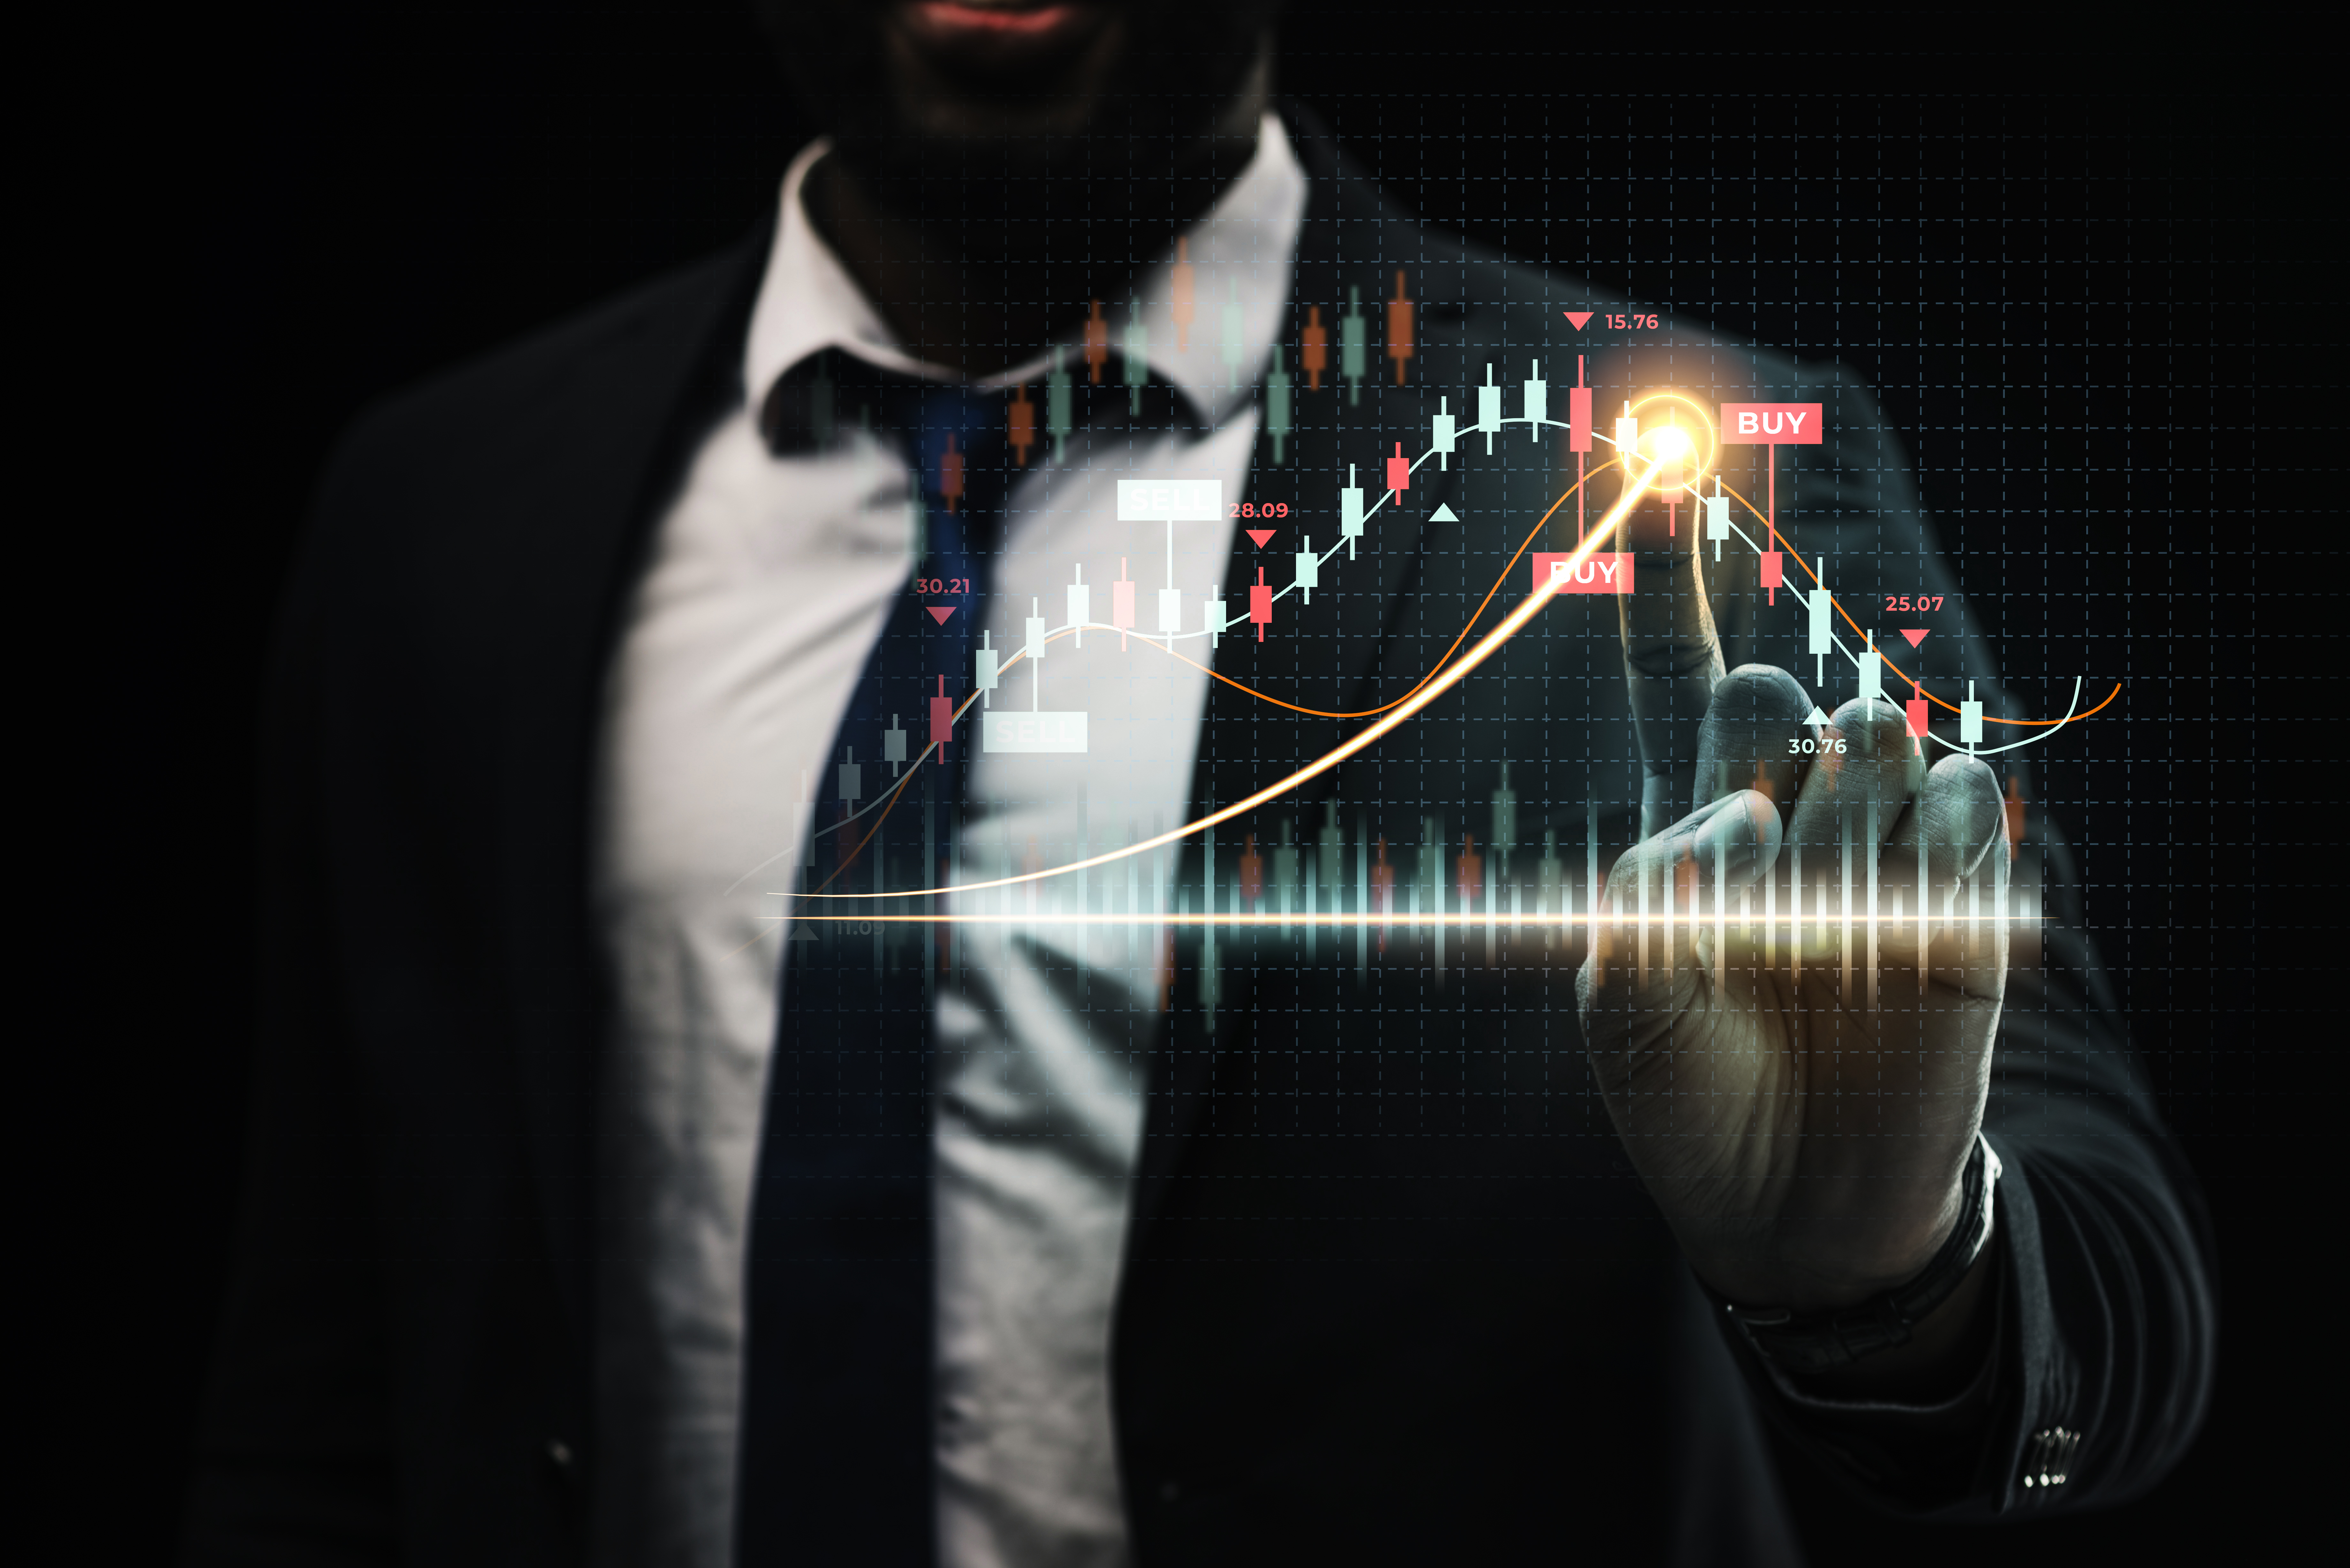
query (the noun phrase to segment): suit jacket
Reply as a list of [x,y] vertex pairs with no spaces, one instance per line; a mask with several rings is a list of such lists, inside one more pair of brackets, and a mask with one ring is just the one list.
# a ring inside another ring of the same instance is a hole
[[[2184,1449],[2209,1399],[2215,1322],[2211,1242],[2190,1179],[2164,1138],[2089,942],[2068,850],[2033,808],[2016,875],[2041,887],[2047,921],[2012,979],[1985,1127],[2001,1158],[2002,1324],[1987,1403],[1953,1419],[1836,1423],[1797,1413],[1716,1324],[1607,1121],[1576,1032],[1572,942],[1460,930],[1412,940],[1227,932],[1182,946],[1152,1075],[1113,1343],[1114,1417],[1133,1540],[1141,1563],[1430,1560],[1595,1550],[1600,1562],[1779,1561],[1795,1555],[1762,1422],[1878,1505],[1920,1516],[2011,1517],[2122,1499],[2151,1485]],[[598,1063],[612,1012],[588,906],[588,798],[602,681],[649,535],[708,421],[740,396],[738,348],[772,224],[737,247],[373,409],[329,462],[285,613],[270,700],[265,1011],[240,1251],[191,1505],[191,1561],[578,1563],[598,1458],[590,1409]],[[1379,747],[1187,848],[1180,887],[1228,907],[1243,854],[1292,841],[1310,858],[1335,806],[1349,883],[1356,839],[1382,840],[1399,895],[1446,898],[1467,833],[1532,909],[1544,834],[1578,885],[1587,826],[1606,864],[1632,838],[1640,780],[1611,598],[1573,597]],[[1421,229],[1360,176],[1302,109],[1284,108],[1312,182],[1286,341],[1295,431],[1260,437],[1248,491],[1332,537],[1350,464],[1375,500],[1393,442],[1417,454],[1440,407],[1471,423],[1472,387],[1544,377],[1561,410],[1579,339],[1558,314],[1625,303]],[[1562,487],[1559,442],[1515,429],[1430,465],[1265,639],[1222,638],[1218,671],[1301,705],[1347,711],[1389,700],[1434,665]],[[1940,691],[1973,678],[1997,713],[2012,710],[1867,392],[1835,366],[1805,368],[1668,321],[1648,350],[1583,353],[1603,400],[1638,386],[1825,402],[1829,443],[1780,455],[1780,517],[1842,594],[1941,592],[1953,603],[1915,659]],[[1213,685],[1193,784],[1196,809],[1238,799],[1353,732]],[[1708,573],[1730,662],[1776,662],[1812,683],[1800,616],[1731,558]],[[1367,376],[1349,381],[1336,350],[1351,289],[1373,325]],[[2083,1434],[2062,1486],[2024,1485],[2053,1428]],[[1335,349],[1315,389],[1295,350],[1315,307]],[[1383,323],[1399,270],[1416,304],[1407,358]],[[1493,845],[1492,800],[1504,781],[1519,801],[1513,843]],[[1247,582],[1262,557],[1242,541],[1226,581]],[[1536,549],[1573,544],[1565,508]]]

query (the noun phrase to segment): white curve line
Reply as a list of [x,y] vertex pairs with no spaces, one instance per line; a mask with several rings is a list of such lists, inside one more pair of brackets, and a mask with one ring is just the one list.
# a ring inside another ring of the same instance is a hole
[[2044,741],[2075,721],[2083,677],[2076,676],[2073,696],[2064,716],[2053,724],[2044,726],[2040,733],[1998,747],[1981,748],[1967,751],[1929,732],[1929,736],[1957,754],[1969,755],[1990,755],[2018,749]]
[[[2064,717],[2042,728],[2040,732],[2002,746],[1968,748],[1934,733],[1929,728],[1924,738],[1959,755],[1991,755],[2043,742],[2075,720],[2083,677],[2076,677],[2073,695]],[[1836,652],[1847,659],[1857,672],[1862,657],[1847,647],[1842,635],[1830,628],[1830,637]],[[1824,584],[1808,592],[1788,584],[1783,588],[1808,608],[1811,593],[1827,593]],[[1750,549],[1760,553],[1760,546],[1736,522],[1726,524]],[[1888,693],[1886,700],[1895,701]]]

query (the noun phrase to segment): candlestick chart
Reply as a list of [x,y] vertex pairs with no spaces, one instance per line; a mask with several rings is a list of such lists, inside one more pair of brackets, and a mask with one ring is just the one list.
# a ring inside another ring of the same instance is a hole
[[[1970,680],[1947,685],[1922,668],[1929,638],[1949,637],[1947,595],[1837,591],[1855,566],[1807,543],[1807,519],[1781,512],[1781,468],[1799,448],[1819,446],[1837,416],[1830,402],[1714,399],[1679,385],[1591,379],[1583,334],[1626,314],[1559,310],[1559,340],[1458,389],[1433,389],[1437,410],[1416,427],[1355,435],[1342,479],[1317,498],[1306,474],[1278,502],[1263,475],[1294,455],[1302,406],[1340,392],[1357,408],[1370,375],[1370,334],[1358,287],[1339,317],[1336,358],[1320,306],[1307,306],[1298,335],[1299,386],[1277,344],[1253,393],[1261,456],[1245,501],[1214,480],[1143,475],[1115,483],[1115,523],[1136,546],[1107,583],[1072,564],[1052,616],[1040,595],[995,617],[965,667],[941,670],[884,744],[891,776],[865,790],[866,769],[845,758],[800,778],[807,837],[744,876],[775,884],[773,922],[794,940],[869,941],[874,961],[931,975],[957,961],[953,928],[1107,931],[1128,946],[1200,942],[1201,1002],[1213,1012],[1222,944],[1272,936],[1309,961],[1351,961],[1359,975],[1401,944],[1440,981],[1449,964],[1508,961],[1513,952],[1573,955],[1601,920],[1630,928],[1711,927],[1721,952],[1732,928],[1766,950],[1815,946],[1851,971],[1889,930],[1967,943],[2032,926],[2031,887],[1969,877],[1931,883],[1921,846],[1912,874],[1880,882],[1881,857],[1846,853],[1806,882],[1610,908],[1605,894],[1628,802],[1524,800],[1502,756],[1496,782],[1449,825],[1439,815],[1382,832],[1375,802],[1338,799],[1328,781],[1400,739],[1465,683],[1499,680],[1497,657],[1567,600],[1621,599],[1661,590],[1657,563],[1686,560],[1719,591],[1760,597],[1754,615],[1801,644],[1814,703],[1789,748],[1829,765],[1847,743],[1831,711],[1852,701],[1896,719],[1920,771],[1955,754],[1989,764],[2071,735],[2122,700],[2121,685],[2074,679],[2051,712],[1999,712]],[[1226,803],[1148,826],[1085,803],[1085,826],[983,865],[940,852],[967,813],[935,785],[953,746],[1038,767],[1089,750],[1088,714],[1046,702],[1058,669],[1075,658],[1160,666],[1294,725],[1321,726],[1292,765],[1269,767]],[[1448,500],[1414,514],[1432,479],[1509,453],[1518,442],[1558,457],[1546,504],[1498,523],[1492,556],[1473,564],[1485,588],[1437,658],[1373,701],[1321,707],[1238,669],[1227,644],[1279,642],[1316,595],[1344,592],[1383,533],[1461,522]],[[1009,441],[1020,466],[1066,461],[1075,373],[1055,355],[1039,403],[1020,385],[1011,403]],[[1231,526],[1230,582],[1181,580],[1178,527]],[[1418,354],[1406,274],[1395,272],[1384,316],[1394,385],[1404,386]],[[1095,301],[1077,357],[1095,385],[1110,365],[1110,325]],[[2008,856],[2016,854],[2024,802],[2008,778]],[[1127,368],[1149,352],[1139,308],[1123,338]],[[1633,546],[1631,521],[1662,513],[1664,535]],[[1545,821],[1539,845],[1521,821]]]

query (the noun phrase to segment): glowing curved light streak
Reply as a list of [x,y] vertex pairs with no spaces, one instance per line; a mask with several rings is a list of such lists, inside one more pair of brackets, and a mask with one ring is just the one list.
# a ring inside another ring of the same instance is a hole
[[985,880],[891,892],[807,893],[804,898],[850,900],[914,898],[1021,885],[1088,869],[1142,854],[1229,821],[1291,792],[1376,743],[1473,671],[1534,618],[1548,602],[1556,587],[1610,537],[1648,488],[1659,464],[1651,462],[1567,557],[1518,607],[1459,660],[1386,715],[1298,771],[1216,812],[1131,845],[1058,867]]

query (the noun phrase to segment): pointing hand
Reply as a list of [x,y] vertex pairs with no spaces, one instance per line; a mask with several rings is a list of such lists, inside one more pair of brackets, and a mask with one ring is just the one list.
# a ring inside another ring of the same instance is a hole
[[2008,968],[2004,909],[2009,863],[1998,784],[1982,762],[1954,754],[1928,768],[1899,707],[1882,696],[1844,703],[1824,729],[1804,722],[1812,700],[1785,670],[1750,665],[1724,675],[1690,532],[1669,559],[1640,562],[1641,592],[1621,601],[1632,704],[1647,774],[1641,839],[1615,867],[1577,989],[1584,1035],[1608,1110],[1627,1154],[1702,1280],[1736,1303],[1807,1312],[1847,1305],[1916,1276],[1959,1220],[1960,1181],[1981,1118]]

